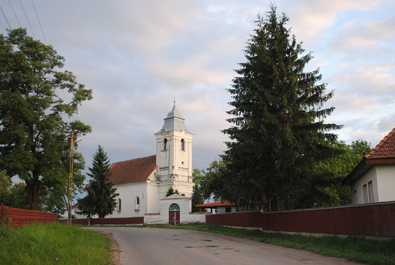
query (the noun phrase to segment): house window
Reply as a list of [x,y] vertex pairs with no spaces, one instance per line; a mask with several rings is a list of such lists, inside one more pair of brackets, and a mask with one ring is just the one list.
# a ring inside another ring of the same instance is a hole
[[231,211],[231,207],[226,207],[225,210],[226,213],[230,213]]
[[168,141],[165,137],[164,142],[163,150],[167,150],[167,143]]
[[363,186],[364,203],[368,203],[369,201],[368,195],[367,186],[365,183]]
[[373,203],[374,202],[373,191],[373,186],[372,181],[369,181],[368,184],[369,202],[369,203]]
[[183,138],[181,141],[181,151],[185,151],[185,141]]
[[117,205],[117,211],[119,211],[120,213],[121,209],[121,200],[122,199],[118,198]]
[[354,204],[358,203],[357,199],[358,200],[357,194],[357,190],[354,190],[353,197],[353,203],[356,203]]
[[137,196],[135,200],[135,210],[140,210],[140,198]]

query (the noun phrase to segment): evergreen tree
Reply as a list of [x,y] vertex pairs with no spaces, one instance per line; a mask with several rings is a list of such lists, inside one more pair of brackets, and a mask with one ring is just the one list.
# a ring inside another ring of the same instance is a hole
[[168,197],[174,194],[179,194],[178,190],[176,188],[175,191],[173,187],[169,187],[167,192],[166,193],[165,197]]
[[[68,122],[63,120],[66,116],[71,117],[77,113],[79,105],[84,101],[92,99],[92,91],[77,83],[74,75],[68,71],[59,71],[64,65],[64,58],[55,51],[52,46],[44,44],[28,36],[25,29],[9,30],[8,36],[0,35],[0,168],[6,170],[9,177],[17,176],[26,183],[26,192],[31,209],[36,210],[42,209],[43,197],[51,196],[51,207],[64,209],[65,204],[61,196],[66,193],[69,162],[70,139],[67,132],[73,130],[84,134],[91,131],[90,127],[78,121]],[[81,155],[79,162],[76,155],[74,185],[83,185],[83,176],[77,172],[83,165],[83,160]],[[67,101],[59,95],[66,95]]]
[[87,195],[83,198],[78,200],[78,207],[81,211],[81,214],[85,215],[89,218],[96,214],[101,218],[104,218],[105,216],[113,213],[116,207],[116,199],[115,199],[118,195],[115,188],[113,188],[113,183],[108,180],[111,174],[110,169],[110,163],[106,153],[105,153],[103,148],[99,145],[97,150],[94,155],[93,159],[92,168],[89,168],[90,173],[87,174],[91,178],[89,183],[85,188]]
[[245,51],[246,62],[240,64],[241,68],[235,71],[239,76],[234,78],[232,87],[228,90],[232,95],[233,101],[228,103],[234,108],[226,113],[235,116],[227,120],[234,125],[222,131],[233,141],[226,142],[228,149],[223,156],[227,171],[224,175],[227,183],[231,183],[237,198],[242,199],[246,203],[253,202],[258,204],[265,203],[269,211],[284,209],[293,209],[298,200],[315,176],[314,169],[318,162],[331,157],[337,150],[331,143],[336,140],[337,136],[329,131],[342,127],[335,124],[325,124],[324,119],[333,112],[334,108],[323,108],[324,103],[333,96],[333,92],[325,93],[326,84],[315,84],[322,79],[318,69],[311,72],[303,72],[306,65],[312,58],[311,53],[303,55],[304,51],[295,38],[285,26],[288,19],[285,14],[278,16],[275,7],[271,6],[266,19],[258,16],[256,32],[247,43]]

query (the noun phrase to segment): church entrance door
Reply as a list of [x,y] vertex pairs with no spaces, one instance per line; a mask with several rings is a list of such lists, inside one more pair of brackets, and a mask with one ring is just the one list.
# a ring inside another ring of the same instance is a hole
[[170,205],[169,210],[169,224],[171,225],[175,225],[180,223],[180,208],[178,204],[173,203],[173,204]]

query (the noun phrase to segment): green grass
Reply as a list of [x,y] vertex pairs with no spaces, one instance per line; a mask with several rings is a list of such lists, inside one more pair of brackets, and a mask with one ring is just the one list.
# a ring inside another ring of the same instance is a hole
[[62,224],[55,223],[51,224],[33,224],[21,227],[0,226],[0,264],[16,265],[33,264],[68,264],[73,265],[82,264],[112,264],[111,258],[110,239],[105,235],[96,232]]
[[260,230],[252,230],[231,228],[214,225],[200,224],[202,225],[186,225],[164,226],[168,228],[187,229],[216,233],[254,240],[274,245],[303,250],[308,251],[327,256],[342,258],[357,262],[374,265],[382,265],[395,264],[395,239],[383,241],[371,240],[359,237],[350,237],[342,238],[335,236],[326,236],[320,237],[284,234],[278,233],[265,233]]

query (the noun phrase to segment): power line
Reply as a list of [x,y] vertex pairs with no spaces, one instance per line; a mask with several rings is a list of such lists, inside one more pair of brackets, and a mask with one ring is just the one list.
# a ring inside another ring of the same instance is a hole
[[34,38],[35,40],[36,38],[34,32],[32,28],[29,20],[27,16],[26,12],[22,3],[21,0],[19,0],[21,5],[27,21],[29,25],[31,31]]
[[18,18],[12,5],[10,1],[11,0],[8,0],[9,3],[11,7],[15,17],[17,21],[20,28],[21,28],[21,25]]
[[31,0],[36,16],[41,30],[42,34],[44,38],[45,44],[47,44],[46,38],[44,33],[43,30],[39,17],[34,4],[33,0]]
[[0,8],[7,23],[10,29],[12,30],[12,29],[8,20],[2,8],[1,9],[1,5]]

